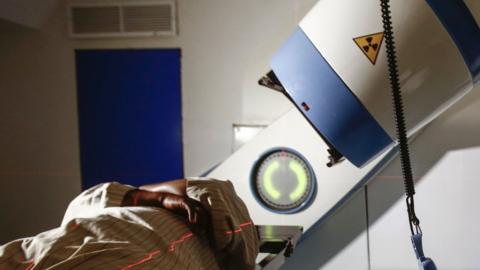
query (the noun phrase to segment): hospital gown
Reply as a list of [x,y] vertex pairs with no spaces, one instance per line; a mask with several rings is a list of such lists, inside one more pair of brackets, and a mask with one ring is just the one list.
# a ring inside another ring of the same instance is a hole
[[18,269],[23,270],[96,269],[203,269],[207,270],[224,269],[254,269],[256,256],[258,252],[258,240],[256,231],[245,206],[235,193],[232,185],[229,181],[207,180],[188,180],[187,185],[187,193],[189,197],[198,201],[210,214],[212,221],[212,230],[208,235],[199,231],[186,222],[184,218],[164,209],[152,207],[120,207],[123,197],[132,187],[113,182],[99,185],[85,191],[70,203],[60,227],[40,234],[34,237],[16,240],[0,247],[0,270]]

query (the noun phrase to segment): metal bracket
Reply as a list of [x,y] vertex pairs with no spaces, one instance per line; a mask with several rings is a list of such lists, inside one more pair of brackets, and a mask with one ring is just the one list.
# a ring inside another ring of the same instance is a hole
[[260,253],[269,254],[259,261],[256,266],[255,270],[275,270],[280,268],[285,263],[286,259],[292,255],[295,247],[302,234],[303,228],[300,226],[277,226],[266,225],[262,226],[256,226],[259,235],[260,243]]
[[272,70],[270,71],[258,81],[258,84],[279,92],[284,93],[285,91],[284,87],[283,86],[276,76],[274,72]]

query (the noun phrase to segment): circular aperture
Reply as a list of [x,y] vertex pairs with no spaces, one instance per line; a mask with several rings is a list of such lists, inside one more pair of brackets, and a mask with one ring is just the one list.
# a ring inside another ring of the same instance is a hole
[[293,150],[284,148],[276,148],[267,152],[255,163],[252,173],[252,182],[253,188],[260,202],[270,209],[275,211],[287,213],[297,212],[305,208],[313,197],[315,189],[315,176],[308,162],[300,154]]

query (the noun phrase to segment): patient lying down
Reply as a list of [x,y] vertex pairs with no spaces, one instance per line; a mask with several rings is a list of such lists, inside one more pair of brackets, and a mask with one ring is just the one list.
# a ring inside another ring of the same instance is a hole
[[34,237],[17,240],[0,247],[0,269],[52,270],[63,269],[117,269],[121,270],[134,269],[254,269],[258,248],[257,233],[244,204],[236,194],[231,183],[227,181],[196,179],[194,180],[179,180],[135,188],[114,182],[98,185],[83,192],[70,203],[60,227],[40,234]]

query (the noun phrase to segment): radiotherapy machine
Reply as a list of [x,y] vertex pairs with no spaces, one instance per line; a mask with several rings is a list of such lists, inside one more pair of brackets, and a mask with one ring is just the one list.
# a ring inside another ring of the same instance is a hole
[[[233,181],[237,192],[247,205],[256,224],[302,225],[307,232],[319,224],[395,157],[398,151],[395,114],[390,89],[396,75],[403,99],[406,122],[405,132],[410,139],[426,125],[463,96],[480,80],[480,0],[397,0],[391,2],[391,17],[386,18],[385,1],[373,0],[320,0],[303,19],[287,40],[274,55],[271,61],[271,71],[260,80],[261,84],[284,93],[296,106],[213,170],[208,176]],[[393,28],[394,44],[387,20]]]

